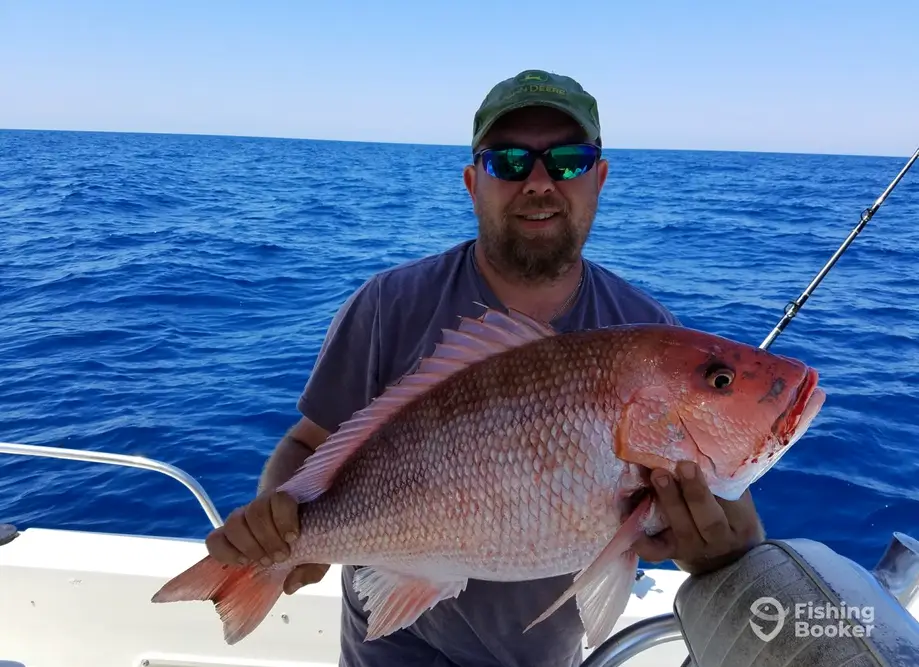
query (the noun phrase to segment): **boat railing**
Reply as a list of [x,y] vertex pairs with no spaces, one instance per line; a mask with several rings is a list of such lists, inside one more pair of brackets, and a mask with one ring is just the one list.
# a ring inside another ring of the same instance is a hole
[[[640,653],[664,643],[684,640],[677,617],[671,612],[637,621],[611,636],[597,647],[580,665],[580,667],[618,667],[625,664]],[[693,664],[688,655],[680,667],[687,667]]]
[[142,456],[34,445],[0,442],[0,454],[63,459],[143,469],[160,473],[169,476],[184,485],[195,497],[213,526],[217,528],[223,525],[223,519],[211,499],[201,485],[190,474],[175,466],[164,462]]

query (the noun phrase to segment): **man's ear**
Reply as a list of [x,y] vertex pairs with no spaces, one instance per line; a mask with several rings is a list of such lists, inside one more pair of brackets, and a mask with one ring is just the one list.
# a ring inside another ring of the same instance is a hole
[[467,165],[463,171],[463,176],[464,184],[472,200],[474,205],[476,201],[475,190],[477,175],[475,165]]

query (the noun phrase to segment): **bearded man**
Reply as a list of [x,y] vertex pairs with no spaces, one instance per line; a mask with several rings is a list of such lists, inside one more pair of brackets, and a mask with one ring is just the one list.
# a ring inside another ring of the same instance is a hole
[[[275,491],[337,427],[431,354],[444,328],[455,328],[460,316],[479,317],[482,303],[497,310],[516,309],[563,332],[630,323],[678,323],[677,319],[652,297],[605,268],[582,257],[609,168],[602,151],[597,101],[572,78],[531,69],[495,85],[474,116],[471,161],[462,174],[478,220],[478,236],[438,253],[375,274],[345,301],[333,320],[297,407],[303,416],[277,446],[264,468],[257,499],[235,511],[207,540],[210,555],[226,563],[284,560],[290,552],[287,541],[298,533],[297,508],[291,497]],[[366,643],[367,616],[352,586],[355,566],[342,567],[341,667],[573,667],[581,663],[584,631],[574,599],[526,634],[522,630],[571,584],[571,575],[511,583],[472,580],[458,597],[443,600],[407,628]],[[713,497],[690,464],[675,480],[661,470],[650,475],[671,528],[636,544],[638,555],[652,561],[671,559],[688,572],[704,572],[734,560],[765,538],[748,492],[733,504]],[[328,564],[303,565],[292,572],[284,587],[288,594],[323,577]]]

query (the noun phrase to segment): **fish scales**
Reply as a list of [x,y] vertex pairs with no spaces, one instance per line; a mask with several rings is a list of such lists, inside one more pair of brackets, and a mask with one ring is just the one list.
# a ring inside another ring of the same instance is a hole
[[491,363],[472,366],[431,389],[421,400],[407,406],[372,435],[339,474],[332,488],[313,502],[302,506],[302,534],[310,536],[295,546],[295,558],[311,562],[339,562],[345,558],[398,565],[411,561],[413,568],[432,568],[445,574],[513,580],[522,576],[543,577],[569,572],[607,543],[620,522],[620,490],[630,468],[637,481],[637,469],[613,456],[614,426],[620,406],[613,391],[620,352],[629,341],[625,334],[620,348],[601,342],[610,332],[591,332],[568,338],[541,339],[510,351]]

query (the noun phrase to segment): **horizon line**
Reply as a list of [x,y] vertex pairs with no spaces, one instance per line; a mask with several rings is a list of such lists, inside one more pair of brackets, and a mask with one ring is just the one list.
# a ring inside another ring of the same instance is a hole
[[[138,130],[108,130],[30,127],[0,127],[0,132],[45,132],[95,134],[114,134],[216,138],[319,142],[406,146],[422,146],[472,149],[468,144],[460,144],[414,141],[343,139],[318,138],[298,136],[243,134],[204,132],[185,132]],[[890,159],[904,159],[912,156],[912,150],[901,155],[868,153],[836,152],[824,152],[800,150],[727,149],[711,148],[665,148],[616,146],[604,145],[602,151],[697,152],[758,154],[767,155],[788,155],[846,157],[860,157]]]

